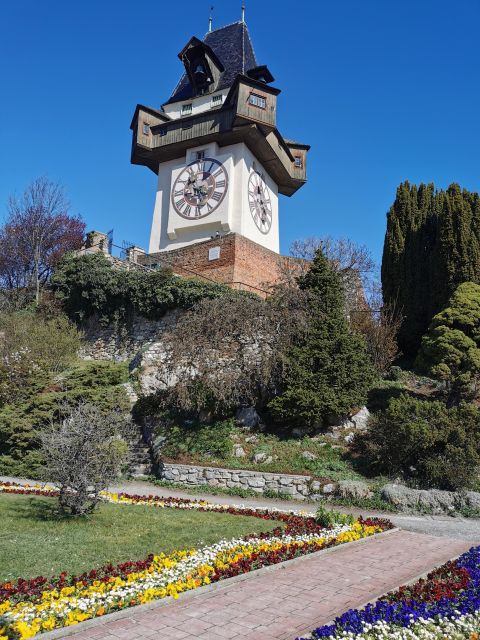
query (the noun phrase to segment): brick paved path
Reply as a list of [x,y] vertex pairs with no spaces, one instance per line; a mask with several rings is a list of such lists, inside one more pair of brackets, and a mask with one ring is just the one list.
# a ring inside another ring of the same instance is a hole
[[220,582],[215,587],[186,594],[175,602],[159,604],[148,610],[131,610],[125,618],[108,621],[100,619],[91,627],[71,629],[76,640],[132,640],[148,638],[158,640],[192,639],[223,640],[234,638],[241,640],[293,640],[298,635],[329,621],[349,608],[359,606],[439,565],[469,548],[470,542],[436,537],[404,531],[395,531],[387,535],[371,538],[360,543],[343,545],[328,553],[313,554],[269,571],[249,574],[247,579]]

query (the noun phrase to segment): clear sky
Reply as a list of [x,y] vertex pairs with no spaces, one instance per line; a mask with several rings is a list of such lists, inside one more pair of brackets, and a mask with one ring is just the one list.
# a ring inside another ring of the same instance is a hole
[[[480,163],[479,0],[290,0],[247,0],[246,18],[258,61],[269,66],[280,89],[277,123],[284,136],[309,143],[308,183],[292,198],[280,198],[281,249],[286,253],[292,240],[312,235],[345,236],[370,247],[376,259],[380,259],[385,229],[385,215],[400,181],[432,181],[444,188],[453,180],[472,190],[480,190]],[[21,191],[35,176],[46,175],[65,184],[74,212],[83,215],[89,228],[108,231],[113,226],[115,243],[125,240],[147,248],[155,194],[156,176],[146,168],[130,165],[130,121],[137,103],[158,107],[171,93],[183,69],[176,55],[192,35],[203,36],[207,28],[210,5],[214,5],[214,28],[239,20],[241,0],[184,0],[177,2],[118,0],[0,0],[0,211],[4,211],[8,194]]]

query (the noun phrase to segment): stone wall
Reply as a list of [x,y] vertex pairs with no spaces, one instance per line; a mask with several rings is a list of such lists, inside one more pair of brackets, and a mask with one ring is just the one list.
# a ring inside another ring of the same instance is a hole
[[163,333],[172,326],[178,316],[179,311],[169,311],[161,319],[153,321],[140,317],[136,317],[126,326],[112,323],[105,327],[100,324],[97,318],[93,317],[82,327],[85,335],[85,343],[80,352],[81,357],[88,360],[112,360],[120,362],[138,359],[141,354],[145,355],[150,348],[157,349]]
[[320,483],[309,476],[299,475],[292,475],[245,470],[235,470],[220,468],[191,465],[164,463],[160,472],[160,479],[196,486],[209,486],[216,487],[249,489],[261,494],[268,490],[273,492],[286,494],[298,500],[312,499],[320,490]]

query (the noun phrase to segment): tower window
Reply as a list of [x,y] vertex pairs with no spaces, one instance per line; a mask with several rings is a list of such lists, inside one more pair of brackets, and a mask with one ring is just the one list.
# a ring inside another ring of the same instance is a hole
[[303,168],[303,160],[301,156],[295,156],[294,165],[298,168]]
[[264,109],[266,108],[266,98],[260,95],[253,93],[252,92],[249,96],[249,103],[254,106]]
[[222,94],[217,95],[213,96],[212,95],[211,106],[214,107],[218,106],[222,104],[222,100],[223,98]]
[[144,122],[143,123],[143,134],[145,135],[149,135],[150,131],[150,127],[148,123]]
[[184,104],[183,103],[181,112],[182,116],[186,115],[190,115],[192,112],[192,103],[187,103],[189,104]]
[[198,160],[203,160],[205,157],[205,150],[195,151],[195,159]]

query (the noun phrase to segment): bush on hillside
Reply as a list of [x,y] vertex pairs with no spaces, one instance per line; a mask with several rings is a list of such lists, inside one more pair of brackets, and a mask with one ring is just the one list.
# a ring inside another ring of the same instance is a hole
[[173,420],[165,415],[155,431],[154,448],[160,456],[175,459],[187,454],[206,456],[210,456],[214,458],[225,459],[231,456],[233,449],[231,435],[237,425],[233,419],[218,421],[208,424],[178,419]]
[[102,254],[87,255],[80,256],[67,256],[57,267],[52,279],[52,286],[70,319],[80,322],[92,316],[96,316],[101,324],[107,325],[111,322],[128,322],[135,313],[148,319],[159,319],[169,310],[178,308],[185,309],[204,298],[243,297],[252,295],[234,291],[225,285],[210,283],[193,278],[182,278],[174,276],[169,269],[147,270],[126,270],[114,269],[108,259]]
[[300,288],[309,294],[309,321],[308,328],[289,352],[283,384],[283,391],[271,401],[269,406],[273,416],[279,422],[293,426],[316,428],[335,418],[347,415],[354,409],[364,405],[375,377],[375,372],[369,356],[363,336],[351,329],[346,318],[343,287],[339,274],[334,270],[325,256],[318,250],[310,270],[299,279]]
[[460,399],[475,395],[480,374],[480,285],[470,282],[465,282],[459,286],[449,301],[446,308],[434,317],[427,334],[423,337],[420,350],[415,364],[418,369],[436,378],[446,381],[450,392],[450,403],[458,403]]
[[66,368],[75,358],[81,343],[81,334],[65,315],[61,314],[51,317],[46,317],[34,310],[24,310],[16,312],[0,314],[0,404],[11,401],[18,396],[25,396],[29,391],[28,386],[42,380],[41,385],[51,372],[59,372]]
[[480,413],[473,405],[463,404],[449,409],[443,402],[419,400],[405,395],[391,400],[387,409],[376,414],[370,419],[368,432],[356,437],[354,444],[356,451],[365,457],[372,472],[388,475],[394,477],[400,475],[406,480],[410,480],[421,486],[452,490],[471,487],[478,481],[480,461]]
[[197,415],[201,412],[209,412],[219,418],[231,415],[237,407],[253,405],[262,409],[278,390],[282,382],[284,365],[290,348],[303,334],[307,325],[308,303],[305,295],[297,289],[279,289],[266,301],[255,296],[247,298],[234,297],[218,299],[207,299],[197,302],[188,314],[183,315],[172,330],[164,334],[162,341],[166,354],[164,363],[165,379],[176,380],[176,384],[160,396],[164,407]]
[[22,475],[28,477],[37,477],[42,468],[43,460],[39,450],[39,434],[53,422],[58,422],[65,416],[65,412],[83,402],[94,404],[105,413],[118,410],[127,414],[130,407],[123,383],[128,380],[128,372],[125,365],[108,362],[85,362],[59,375],[43,372],[32,372],[28,379],[21,397],[13,398],[0,409],[0,473],[11,475]]

